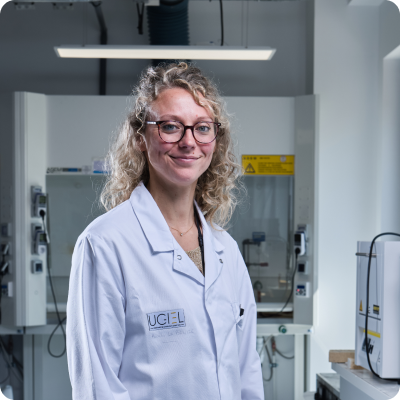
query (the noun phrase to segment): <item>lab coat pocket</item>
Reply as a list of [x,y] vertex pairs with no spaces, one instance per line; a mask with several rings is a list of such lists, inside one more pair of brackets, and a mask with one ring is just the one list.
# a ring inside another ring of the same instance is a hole
[[235,302],[236,303],[231,303],[232,308],[236,325],[238,327],[242,328],[243,324],[243,315],[245,314],[240,315],[241,313],[241,306],[239,303]]
[[236,332],[238,351],[238,353],[241,345],[243,330],[243,318],[244,314],[240,315],[241,313],[241,306],[239,303],[235,302],[236,303],[231,303],[235,321],[236,325]]

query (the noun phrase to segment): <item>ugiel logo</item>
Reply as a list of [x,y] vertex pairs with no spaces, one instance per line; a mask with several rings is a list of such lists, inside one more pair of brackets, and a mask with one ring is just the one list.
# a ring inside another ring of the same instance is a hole
[[147,318],[150,331],[155,330],[186,327],[184,312],[184,309],[177,309],[173,310],[157,312],[147,314]]

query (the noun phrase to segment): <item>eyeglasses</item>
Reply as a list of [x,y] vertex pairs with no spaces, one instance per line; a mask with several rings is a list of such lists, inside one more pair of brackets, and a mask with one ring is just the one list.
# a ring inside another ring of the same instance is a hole
[[169,143],[176,143],[180,141],[184,136],[187,129],[190,129],[194,138],[197,142],[202,144],[206,144],[210,143],[216,139],[221,123],[215,122],[205,121],[201,121],[192,126],[186,126],[182,123],[178,121],[146,121],[146,124],[158,126],[158,132],[160,137],[164,142]]

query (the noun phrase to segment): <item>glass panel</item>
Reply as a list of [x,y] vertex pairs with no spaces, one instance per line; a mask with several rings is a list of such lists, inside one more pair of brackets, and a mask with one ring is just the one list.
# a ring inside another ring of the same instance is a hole
[[[104,182],[105,177],[101,175],[62,175],[55,174],[46,176],[46,188],[48,195],[48,227],[50,238],[49,255],[55,293],[60,310],[64,311],[67,298],[72,256],[75,244],[79,236],[90,223],[104,212],[98,201]],[[48,281],[47,294],[47,303],[53,305],[53,299]],[[48,318],[54,317],[53,313],[49,313]]]
[[[247,265],[253,286],[256,301],[266,303],[285,303],[291,288],[291,249],[293,218],[293,176],[245,176],[243,178],[248,194],[246,201],[236,209],[228,231],[237,242]],[[72,254],[77,238],[88,225],[104,211],[97,201],[104,182],[104,176],[82,175],[54,175],[46,176],[49,207],[49,230],[51,242],[50,253],[50,262],[58,302],[66,302]],[[49,289],[48,303],[53,303]]]
[[98,197],[101,191],[104,180],[104,176],[82,175],[47,175],[46,180],[46,186],[48,195],[49,207],[49,231],[51,242],[51,248],[50,259],[53,276],[63,276],[68,277],[70,273],[72,254],[77,238],[92,221],[104,212],[98,203]]
[[285,303],[290,293],[291,285],[291,259],[293,215],[293,176],[244,176],[243,180],[248,194],[246,201],[236,209],[231,222],[231,227],[228,231],[237,242],[249,271],[250,276],[257,302],[270,303]]

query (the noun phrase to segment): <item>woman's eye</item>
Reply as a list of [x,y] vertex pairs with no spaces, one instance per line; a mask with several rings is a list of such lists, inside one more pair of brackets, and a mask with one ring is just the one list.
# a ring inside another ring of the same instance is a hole
[[197,125],[196,127],[196,131],[200,132],[201,133],[209,133],[211,129],[211,127],[207,124],[200,124],[202,125]]
[[162,125],[162,130],[166,132],[173,132],[179,130],[179,126],[174,124],[164,124],[166,125]]

